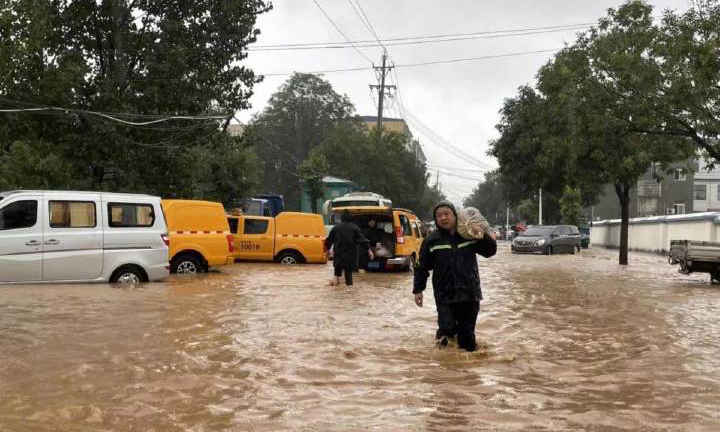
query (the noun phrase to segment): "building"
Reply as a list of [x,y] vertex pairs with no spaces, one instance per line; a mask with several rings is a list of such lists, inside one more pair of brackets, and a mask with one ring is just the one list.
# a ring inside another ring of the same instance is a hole
[[720,211],[720,171],[712,171],[708,170],[708,164],[706,160],[700,158],[698,171],[694,174],[693,201],[693,211],[698,212]]
[[[322,179],[324,186],[324,195],[317,200],[317,212],[321,214],[324,201],[332,199],[347,194],[347,193],[360,191],[361,189],[357,184],[349,180],[339,178],[330,176],[326,176]],[[303,186],[302,191],[301,212],[312,212],[311,200],[304,187]]]
[[[658,164],[653,165],[638,181],[636,186],[630,191],[630,218],[680,214],[707,210],[702,208],[698,209],[694,196],[696,189],[695,183],[698,173],[692,172],[698,167],[696,162],[690,161],[684,164],[675,164],[669,172],[662,172]],[[616,219],[620,217],[620,204],[613,185],[606,185],[597,205],[585,210],[587,214],[594,221],[601,220]],[[720,183],[720,172],[716,181],[715,191]],[[693,170],[685,168],[689,164]],[[720,206],[720,202],[715,201],[716,205]]]
[[[414,139],[412,133],[407,124],[403,119],[383,117],[383,131],[402,133],[409,137],[409,141],[407,145],[407,149],[416,156],[416,160],[420,163],[426,163],[426,157],[418,140]],[[373,129],[377,127],[378,116],[362,116],[361,119],[369,129]]]

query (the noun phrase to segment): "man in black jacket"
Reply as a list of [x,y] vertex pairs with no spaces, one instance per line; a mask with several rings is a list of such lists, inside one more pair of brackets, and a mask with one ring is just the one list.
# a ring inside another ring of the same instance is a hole
[[353,223],[351,214],[347,211],[341,212],[341,222],[332,228],[325,242],[325,247],[327,251],[332,245],[333,249],[334,279],[331,281],[331,285],[338,285],[340,277],[344,271],[346,285],[353,286],[352,274],[358,259],[358,246],[360,245],[366,250],[370,260],[374,258],[369,242],[363,235],[359,227]]
[[423,303],[423,293],[431,270],[433,272],[432,283],[438,314],[438,328],[436,336],[440,348],[447,346],[449,338],[457,335],[459,346],[469,351],[476,350],[475,328],[480,302],[482,297],[476,253],[488,258],[496,254],[497,244],[492,234],[486,233],[481,240],[466,240],[457,233],[457,213],[452,203],[442,201],[434,208],[434,217],[437,228],[424,241],[421,248],[419,264],[415,267],[413,292],[416,304],[421,307]]

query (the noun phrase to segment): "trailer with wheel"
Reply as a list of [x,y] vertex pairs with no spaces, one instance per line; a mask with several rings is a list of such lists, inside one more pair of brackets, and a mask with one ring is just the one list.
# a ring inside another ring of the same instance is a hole
[[710,273],[712,283],[720,283],[720,243],[714,242],[687,240],[672,240],[671,242],[668,260],[671,265],[680,264],[679,273],[688,274],[695,272]]

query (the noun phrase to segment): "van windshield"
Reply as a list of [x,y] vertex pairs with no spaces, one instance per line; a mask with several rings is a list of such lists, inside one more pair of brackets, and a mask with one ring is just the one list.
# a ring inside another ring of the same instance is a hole
[[532,227],[528,228],[526,232],[521,235],[530,236],[544,236],[553,231],[555,227],[549,226],[547,227]]
[[378,200],[353,200],[355,201],[350,201],[332,202],[332,208],[344,207],[367,206],[379,206]]

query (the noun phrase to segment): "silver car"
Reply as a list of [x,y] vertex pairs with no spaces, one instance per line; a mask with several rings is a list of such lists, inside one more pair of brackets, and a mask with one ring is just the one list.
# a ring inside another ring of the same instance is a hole
[[577,227],[570,225],[556,225],[550,226],[541,225],[530,227],[514,239],[511,244],[511,253],[543,253],[549,255],[557,253],[569,253],[574,254],[580,252],[581,244],[581,236]]

